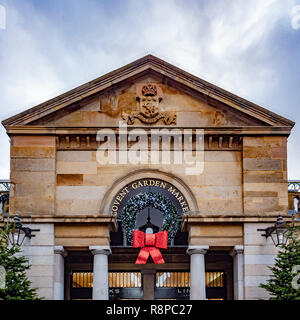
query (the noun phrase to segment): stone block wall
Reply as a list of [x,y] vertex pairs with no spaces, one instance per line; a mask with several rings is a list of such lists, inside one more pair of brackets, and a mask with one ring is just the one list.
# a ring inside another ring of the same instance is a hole
[[31,267],[27,272],[28,277],[32,282],[32,288],[38,288],[37,292],[39,297],[48,300],[53,298],[54,267],[54,224],[25,224],[23,225],[32,229],[41,229],[37,232],[32,232],[36,235],[30,239],[26,237],[22,246],[22,252],[29,260]]
[[[56,215],[99,215],[100,206],[108,187],[105,183],[105,176],[102,176],[101,171],[102,171],[97,164],[95,155],[96,151],[57,151],[57,161],[56,165],[57,169],[56,204]],[[109,180],[113,182],[113,175]]]
[[196,175],[186,175],[185,164],[179,165],[150,164],[144,165],[110,165],[100,165],[96,159],[96,151],[88,150],[72,150],[56,151],[55,144],[55,137],[47,136],[13,136],[11,146],[11,181],[16,184],[10,200],[11,212],[19,212],[24,215],[94,215],[98,215],[100,206],[106,192],[117,180],[131,172],[140,169],[158,169],[162,171],[179,177],[190,187],[196,199],[201,215],[254,215],[271,215],[286,214],[288,202],[286,164],[286,137],[243,137],[243,151],[207,150],[204,155],[204,168],[203,173]]
[[277,249],[274,245],[270,237],[267,240],[265,237],[261,236],[262,232],[258,232],[257,229],[263,229],[269,227],[271,224],[257,223],[244,223],[244,274],[245,300],[268,299],[269,296],[267,291],[259,287],[260,283],[265,283],[267,279],[269,279],[271,272],[268,267],[273,265],[277,254]]
[[288,206],[287,173],[287,138],[279,136],[267,136],[263,137],[243,137],[243,183],[244,205],[244,211],[246,215],[272,215],[276,216],[280,214],[287,214]]
[[198,175],[186,175],[186,167],[184,163],[179,165],[153,164],[146,165],[138,164],[115,165],[111,164],[101,165],[96,161],[96,151],[88,151],[86,150],[74,151],[63,150],[65,151],[57,151],[57,157],[56,168],[57,176],[56,199],[56,215],[69,215],[73,214],[78,215],[86,214],[95,215],[99,214],[100,205],[106,192],[115,182],[133,171],[141,169],[156,169],[166,173],[172,174],[182,179],[191,189],[197,201],[199,209],[202,215],[219,215],[242,214],[242,176],[241,151],[205,151],[204,165],[204,169],[202,173]]
[[189,245],[193,245],[197,246],[206,245],[213,247],[222,245],[223,246],[231,247],[238,245],[243,245],[243,228],[242,224],[218,223],[195,223],[188,226],[189,238]]
[[202,183],[197,183],[197,181],[193,181],[193,176],[189,176],[183,177],[184,181],[187,180],[196,198],[201,215],[231,215],[241,214],[243,210],[242,205],[242,176],[241,153],[240,151],[205,151],[204,158],[204,170],[202,174]]
[[56,154],[55,137],[49,136],[13,136],[11,139],[11,175],[10,179],[13,184],[13,188],[10,197],[10,211],[14,213],[17,212],[21,215],[25,215],[29,216],[46,214],[44,215],[54,214],[55,208],[55,160]]

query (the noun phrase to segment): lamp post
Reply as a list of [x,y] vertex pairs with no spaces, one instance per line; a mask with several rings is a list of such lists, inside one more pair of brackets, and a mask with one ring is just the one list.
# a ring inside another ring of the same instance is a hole
[[36,236],[32,234],[32,231],[40,231],[40,229],[32,229],[28,227],[23,227],[23,226],[17,213],[16,214],[14,218],[15,228],[9,233],[8,238],[9,241],[11,245],[15,245],[22,246],[23,242],[27,236],[30,240],[33,236],[34,238]]
[[288,239],[287,235],[288,229],[288,224],[285,223],[282,216],[280,215],[279,215],[276,222],[274,226],[269,227],[265,229],[257,229],[257,231],[264,231],[265,233],[261,235],[267,238],[270,236],[273,242],[276,247],[282,245],[286,244],[286,243]]

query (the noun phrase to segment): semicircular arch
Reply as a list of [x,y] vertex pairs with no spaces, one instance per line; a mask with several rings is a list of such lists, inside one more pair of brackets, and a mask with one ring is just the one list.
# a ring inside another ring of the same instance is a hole
[[116,195],[124,188],[131,183],[139,180],[146,179],[157,179],[168,183],[176,188],[183,196],[188,203],[189,211],[198,211],[197,202],[192,192],[187,184],[183,180],[172,174],[164,172],[159,170],[151,169],[139,169],[141,170],[136,170],[128,174],[114,182],[112,186],[108,189],[104,197],[100,207],[100,213],[106,215],[111,214],[111,206]]

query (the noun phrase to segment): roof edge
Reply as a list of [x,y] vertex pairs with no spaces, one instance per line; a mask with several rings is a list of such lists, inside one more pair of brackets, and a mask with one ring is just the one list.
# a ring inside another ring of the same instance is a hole
[[125,76],[129,73],[138,69],[145,65],[149,64],[149,68],[152,66],[160,69],[170,74],[174,74],[177,78],[181,78],[190,84],[190,86],[201,91],[205,91],[209,96],[221,99],[228,103],[232,102],[240,107],[242,110],[247,111],[257,112],[264,117],[275,123],[279,122],[285,126],[292,128],[295,124],[295,122],[277,114],[269,110],[249,101],[204,80],[165,61],[150,54],[114,70],[82,85],[76,87],[64,93],[44,102],[6,119],[2,121],[2,125],[7,129],[10,125],[15,125],[20,124],[21,121],[27,118],[30,114],[35,113],[38,117],[38,113],[49,110],[49,114],[57,109],[54,107],[64,103],[67,105],[73,103],[75,98],[80,99],[84,93],[88,94],[89,92],[106,84],[110,86],[116,76]]

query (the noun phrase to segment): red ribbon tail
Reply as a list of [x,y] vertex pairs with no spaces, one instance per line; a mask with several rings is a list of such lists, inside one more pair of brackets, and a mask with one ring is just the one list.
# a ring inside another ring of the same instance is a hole
[[150,254],[155,264],[164,264],[165,262],[161,253],[159,249],[154,247],[150,247]]
[[137,258],[135,264],[146,264],[147,261],[149,257],[150,253],[149,250],[150,252],[149,248],[145,247],[141,249]]

